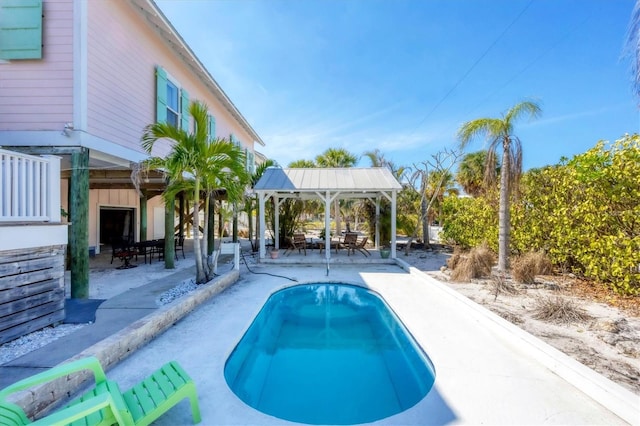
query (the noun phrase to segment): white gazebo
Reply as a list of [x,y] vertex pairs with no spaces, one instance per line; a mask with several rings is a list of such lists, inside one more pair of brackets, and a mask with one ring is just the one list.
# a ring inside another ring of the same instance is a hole
[[[396,197],[402,186],[388,168],[290,168],[268,167],[254,188],[254,192],[258,194],[260,215],[260,232],[259,255],[261,260],[265,259],[266,251],[264,232],[266,228],[265,215],[265,201],[273,197],[276,212],[278,212],[280,204],[283,200],[290,198],[301,200],[317,199],[324,200],[325,210],[325,235],[330,235],[330,207],[333,200],[346,199],[369,199],[375,202],[376,212],[375,247],[380,248],[380,232],[379,228],[380,202],[383,196],[391,202],[391,258],[396,258]],[[279,218],[276,214],[274,226],[275,239],[274,244],[278,249]],[[325,244],[326,262],[330,260],[330,238],[325,238]]]

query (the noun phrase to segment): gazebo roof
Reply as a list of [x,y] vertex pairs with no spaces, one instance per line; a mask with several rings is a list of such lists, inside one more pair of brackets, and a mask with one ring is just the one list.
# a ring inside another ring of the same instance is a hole
[[388,168],[288,168],[268,167],[261,178],[254,187],[255,192],[314,193],[326,191],[363,194],[396,191],[402,190],[402,186]]

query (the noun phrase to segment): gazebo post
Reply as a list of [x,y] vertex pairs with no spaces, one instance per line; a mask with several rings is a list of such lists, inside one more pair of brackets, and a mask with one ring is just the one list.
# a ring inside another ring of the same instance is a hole
[[265,238],[264,237],[266,228],[265,219],[265,194],[262,192],[258,192],[259,204],[259,209],[260,213],[259,218],[260,225],[261,235],[259,235],[259,257],[261,260],[265,258],[266,254]]
[[380,245],[380,204],[381,198],[379,195],[377,198],[376,196],[375,207],[375,249],[379,251]]
[[396,193],[395,189],[392,193],[392,197],[391,202],[392,206],[391,211],[391,258],[396,259]]
[[275,249],[279,249],[279,210],[280,200],[276,192],[273,196],[274,198],[274,206],[275,204],[274,213],[274,247]]
[[330,231],[330,202],[331,204],[330,195],[330,191],[326,191],[325,198],[325,256],[328,263],[330,256],[330,244],[331,240]]

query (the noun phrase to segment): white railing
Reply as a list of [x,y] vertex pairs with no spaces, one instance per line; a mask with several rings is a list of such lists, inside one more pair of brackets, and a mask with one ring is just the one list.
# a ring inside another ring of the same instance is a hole
[[60,187],[60,158],[53,156],[43,156],[39,157],[0,149],[0,222],[39,222],[43,221],[54,222],[60,222],[61,218]]

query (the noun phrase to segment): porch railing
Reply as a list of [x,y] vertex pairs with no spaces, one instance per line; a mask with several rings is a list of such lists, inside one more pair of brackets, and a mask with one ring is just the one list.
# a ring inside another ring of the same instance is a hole
[[60,181],[60,158],[55,156],[34,156],[6,150],[0,149],[0,222],[61,222]]

